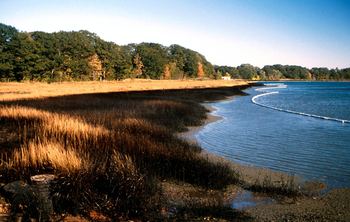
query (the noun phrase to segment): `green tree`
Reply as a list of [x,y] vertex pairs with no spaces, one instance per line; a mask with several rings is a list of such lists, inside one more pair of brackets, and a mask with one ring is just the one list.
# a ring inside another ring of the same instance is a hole
[[18,38],[18,32],[14,27],[5,25],[5,24],[0,23],[0,81],[11,81],[16,80],[16,79],[14,71],[14,63],[15,57],[13,51],[14,47],[15,48],[14,44],[14,40]]
[[[213,65],[206,60],[204,56],[192,50],[183,47],[178,45],[171,45],[168,49],[168,55],[171,62],[175,63],[178,68],[179,72],[179,73],[183,74],[187,77],[191,78],[195,78],[198,77],[198,74],[208,77],[210,77],[214,78],[214,75],[215,71]],[[198,64],[200,63],[202,68],[198,69]],[[202,73],[198,73],[199,69],[204,72]]]
[[185,48],[175,44],[170,46],[169,46],[168,50],[168,54],[172,63],[175,63],[179,70],[183,71],[184,73],[184,69],[186,58],[186,52],[189,51]]
[[166,48],[163,46],[159,44],[153,43],[142,43],[138,45],[137,44],[136,51],[140,56],[142,58],[143,68],[142,76],[146,78],[156,79],[160,79],[162,75],[165,66],[169,61],[167,54]]
[[249,64],[243,64],[237,67],[237,68],[239,72],[239,75],[242,77],[240,78],[247,79],[251,79],[256,76],[257,76],[257,71],[255,67]]
[[278,68],[277,70],[276,66],[264,66],[262,70],[265,72],[265,78],[268,80],[280,80],[281,78],[285,78],[285,77],[281,71],[280,70],[282,69]]

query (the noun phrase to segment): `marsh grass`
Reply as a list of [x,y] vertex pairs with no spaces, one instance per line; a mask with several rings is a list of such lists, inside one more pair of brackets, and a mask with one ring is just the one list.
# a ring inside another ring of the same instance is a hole
[[249,183],[246,181],[240,181],[241,186],[246,189],[255,192],[257,192],[269,194],[274,196],[278,196],[278,195],[290,197],[295,197],[303,195],[308,195],[308,191],[304,190],[301,189],[300,185],[301,184],[296,181],[296,179],[295,175],[285,175],[281,176],[279,180],[274,180],[271,175],[265,175],[265,176],[262,180],[260,179],[256,179],[253,183]]
[[212,89],[180,90],[72,95],[40,99],[29,99],[0,102],[0,136],[5,139],[0,140],[1,163],[0,168],[2,182],[6,183],[19,179],[29,181],[30,176],[42,173],[54,173],[57,177],[52,192],[56,212],[82,213],[88,215],[92,209],[114,218],[140,217],[147,214],[158,205],[155,197],[159,191],[157,181],[167,179],[182,181],[210,189],[220,189],[237,181],[237,174],[225,164],[212,162],[199,156],[200,148],[177,137],[174,133],[186,130],[187,126],[200,125],[206,116],[207,111],[199,102],[221,99],[240,93],[238,89],[228,88]]

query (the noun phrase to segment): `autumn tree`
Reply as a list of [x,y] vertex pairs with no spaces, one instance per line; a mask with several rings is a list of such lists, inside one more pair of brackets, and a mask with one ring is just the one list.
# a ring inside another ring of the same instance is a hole
[[89,65],[91,69],[92,75],[92,79],[95,80],[99,79],[101,80],[105,78],[105,76],[103,74],[102,64],[101,61],[96,53],[91,56],[90,55],[89,61]]
[[204,76],[203,66],[201,62],[198,62],[197,69],[197,77],[199,78],[203,78]]
[[200,62],[201,64],[201,70],[199,70],[204,72],[199,73],[200,75],[203,74],[202,78],[205,74],[212,75],[213,78],[214,76],[214,67],[206,60],[204,56],[194,51],[175,44],[176,45],[171,45],[168,49],[169,59],[170,57],[171,62],[175,63],[179,72],[178,74],[181,74],[186,77],[194,78],[199,77],[198,74],[198,63]]
[[170,79],[171,77],[170,65],[168,64],[166,65],[165,65],[163,73],[163,79]]
[[141,76],[143,72],[143,68],[144,66],[141,59],[140,55],[137,52],[133,59],[133,68],[134,66],[133,72],[133,76],[136,77]]
[[170,62],[167,66],[169,67],[170,75],[171,79],[183,79],[185,76],[184,71],[178,66],[176,62]]

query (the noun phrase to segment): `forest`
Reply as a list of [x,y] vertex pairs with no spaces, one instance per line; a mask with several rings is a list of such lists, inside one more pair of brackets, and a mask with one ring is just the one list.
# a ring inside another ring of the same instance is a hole
[[159,44],[153,43],[130,44],[123,46],[118,45],[112,42],[108,42],[103,40],[95,34],[87,31],[79,31],[47,33],[43,32],[19,32],[16,28],[2,24],[0,24],[0,77],[1,81],[21,81],[25,80],[44,81],[99,80],[97,79],[116,80],[128,78],[175,79],[205,77],[213,78],[214,72],[213,66],[200,54],[196,52],[177,45],[172,45],[168,47]]
[[254,80],[304,79],[309,80],[341,80],[350,79],[350,68],[342,69],[315,68],[309,69],[300,66],[290,65],[266,65],[262,69],[249,64],[243,64],[237,67],[223,66],[215,66],[208,62],[204,56],[199,53],[176,44],[165,46],[155,43],[146,43],[122,45],[105,41],[95,34],[85,30],[68,32],[64,31],[49,33],[39,31],[31,32],[22,32],[11,26],[0,23],[0,81],[39,81],[50,82],[96,80],[119,80],[127,78],[174,79],[182,79],[205,78],[218,79],[224,76]]
[[243,64],[237,67],[225,66],[214,66],[215,72],[217,76],[228,75],[232,78],[238,78],[256,80],[280,80],[284,79],[301,80],[350,80],[350,68],[340,69],[330,69],[323,67],[320,68],[316,67],[309,69],[305,67],[294,65],[282,65],[278,64],[274,65],[265,65],[262,69],[249,64]]

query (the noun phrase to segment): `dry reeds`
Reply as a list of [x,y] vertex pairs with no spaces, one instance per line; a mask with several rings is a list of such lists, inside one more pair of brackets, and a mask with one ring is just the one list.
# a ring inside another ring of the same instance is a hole
[[108,81],[98,82],[94,81],[74,82],[52,83],[28,82],[20,83],[16,82],[0,83],[0,92],[1,96],[0,100],[14,100],[32,98],[38,98],[79,94],[93,93],[122,92],[133,91],[181,89],[202,88],[232,87],[242,85],[248,85],[248,82],[244,80],[233,80],[229,81],[223,80],[204,80],[200,81],[190,80],[158,80],[132,79],[127,79],[122,81]]
[[198,155],[200,148],[177,137],[174,133],[183,130],[189,125],[199,125],[208,111],[198,103],[206,100],[224,98],[237,92],[228,87],[223,89],[121,93],[77,95],[40,99],[9,101],[0,103],[0,136],[8,139],[0,141],[1,162],[0,167],[3,182],[9,182],[18,179],[28,179],[31,175],[41,173],[54,173],[58,177],[53,192],[57,212],[69,212],[74,213],[89,209],[103,212],[113,218],[141,215],[157,204],[149,201],[157,190],[157,179],[173,179],[187,182],[207,188],[219,189],[237,181],[237,175],[224,164],[212,162]]
[[22,147],[18,150],[15,150],[11,159],[10,157],[9,167],[14,168],[41,168],[45,166],[49,165],[55,169],[61,171],[72,172],[84,169],[84,161],[77,153],[77,152],[71,149],[65,149],[61,144],[44,142],[45,143],[33,143],[33,142]]
[[6,118],[16,120],[39,120],[44,128],[43,130],[49,132],[54,132],[61,133],[63,132],[76,135],[84,135],[88,136],[106,134],[109,132],[101,126],[93,126],[86,123],[82,120],[76,117],[72,117],[68,115],[61,115],[48,112],[32,108],[17,106],[0,106],[0,118]]

